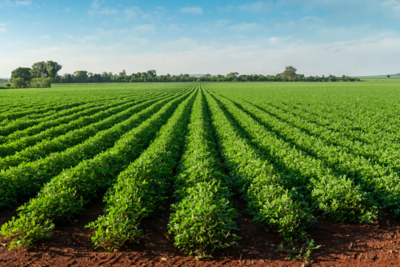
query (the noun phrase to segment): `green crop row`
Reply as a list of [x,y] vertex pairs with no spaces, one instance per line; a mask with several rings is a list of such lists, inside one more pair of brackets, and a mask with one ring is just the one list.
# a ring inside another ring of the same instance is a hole
[[[126,120],[133,115],[156,102],[165,98],[164,96],[153,100],[142,101],[138,101],[139,104],[130,103],[98,113],[89,117],[85,117],[83,118],[57,128],[58,132],[64,132],[65,134],[52,139],[45,138],[44,140],[19,152],[14,155],[9,156],[0,159],[0,170],[4,170],[13,166],[17,166],[23,162],[29,162],[41,159],[52,153],[59,152],[74,146],[95,135],[100,131],[104,130],[110,127],[110,123],[117,123]],[[71,124],[77,128],[76,130],[70,129]],[[25,144],[26,139],[22,139],[22,144]],[[14,146],[21,144],[17,141]],[[42,135],[35,138],[37,139],[43,136]],[[6,148],[10,148],[10,146],[6,146]]]
[[[283,120],[292,120],[293,116],[297,118],[295,120],[305,124],[302,128],[306,131],[311,127],[318,137],[323,139],[332,144],[348,148],[348,151],[366,158],[371,161],[393,168],[398,172],[400,169],[400,160],[398,156],[400,149],[400,138],[397,132],[395,133],[389,133],[382,131],[375,130],[371,131],[359,130],[353,130],[338,122],[334,128],[330,126],[327,119],[323,119],[323,114],[316,115],[295,109],[289,109],[286,107],[274,108],[262,105],[262,109],[277,116],[284,116]],[[255,105],[260,106],[260,104]]]
[[[129,100],[128,103],[124,102],[111,103],[100,108],[89,109],[80,113],[55,120],[50,123],[54,126],[43,131],[35,135],[28,135],[27,130],[25,131],[21,131],[17,134],[8,136],[10,140],[15,140],[14,142],[10,142],[0,145],[0,157],[5,157],[10,156],[24,149],[32,149],[31,147],[39,142],[44,143],[52,142],[52,140],[47,140],[61,135],[70,134],[71,131],[82,131],[85,126],[95,123],[112,115],[128,109],[133,106],[152,99],[151,95],[143,100],[139,99],[135,101]],[[74,143],[74,139],[67,139],[69,145]],[[0,163],[0,169],[3,169],[5,165]],[[4,162],[9,160],[6,158],[0,160],[0,162],[4,161]],[[43,156],[39,154],[34,157],[39,158]],[[15,138],[18,134],[20,138]],[[16,166],[14,164],[8,166]],[[67,125],[62,123],[67,122]],[[161,98],[165,96],[158,96]],[[60,146],[59,150],[63,148]]]
[[[51,154],[47,157],[37,161],[25,163],[19,165],[0,172],[0,207],[9,206],[24,200],[39,191],[43,184],[63,171],[64,169],[73,167],[79,164],[83,159],[89,159],[104,150],[113,146],[115,142],[126,132],[137,126],[164,105],[171,98],[167,98],[152,105],[149,103],[144,103],[135,107],[132,113],[128,112],[121,114],[117,114],[108,118],[105,122],[101,122],[96,125],[89,126],[85,131],[95,133],[95,135],[84,142],[61,152]],[[79,132],[77,138],[82,138],[79,136],[85,133]],[[132,116],[131,115],[141,109],[141,111]]]
[[[395,216],[400,215],[400,178],[398,173],[392,169],[380,165],[376,162],[372,162],[360,154],[365,153],[366,144],[359,146],[348,140],[339,134],[292,116],[288,118],[280,112],[276,115],[291,122],[288,124],[278,120],[274,117],[266,113],[261,113],[251,106],[245,103],[241,102],[243,108],[250,112],[261,121],[269,125],[273,131],[278,132],[287,140],[293,143],[296,147],[306,149],[308,153],[316,156],[322,161],[324,165],[332,169],[336,176],[344,175],[358,184],[363,191],[369,193],[375,200],[376,204],[371,200],[371,206],[375,206],[379,205],[380,209],[386,208],[391,210]],[[390,149],[384,151],[380,150],[377,161],[385,161],[390,162],[391,158],[398,162],[396,155],[390,153]],[[371,147],[369,152],[373,153],[373,147]],[[259,117],[257,114],[263,114]]]
[[[45,129],[58,125],[59,123],[68,122],[85,114],[79,114],[81,110],[85,111],[88,107],[93,106],[98,107],[104,106],[104,101],[100,101],[95,104],[89,104],[63,110],[54,114],[40,118],[31,120],[21,119],[15,120],[3,127],[0,127],[0,134],[4,136],[4,137],[0,139],[0,144],[10,140],[16,140],[24,136],[36,134]],[[122,101],[116,101],[122,103],[127,103],[131,102],[133,98],[129,98]],[[110,101],[106,101],[106,105],[110,105]]]
[[65,171],[59,175],[55,177],[43,187],[37,197],[32,199],[28,202],[19,208],[19,219],[14,218],[10,221],[2,226],[0,233],[6,237],[13,240],[10,248],[29,245],[36,240],[48,237],[54,227],[54,222],[66,221],[83,210],[85,205],[98,196],[115,182],[117,175],[124,169],[145,149],[156,134],[161,126],[165,123],[177,107],[189,95],[185,94],[168,103],[149,119],[145,118],[139,126],[126,133],[117,141],[113,147],[99,154],[92,159],[82,161],[75,167]]
[[230,188],[231,182],[228,176],[224,174],[222,165],[220,161],[209,114],[203,93],[201,93],[195,101],[188,128],[189,132],[186,137],[184,153],[178,167],[178,174],[175,179],[175,196],[178,202],[172,206],[172,213],[170,217],[169,232],[174,234],[175,246],[189,253],[196,253],[201,256],[208,254],[216,249],[220,249],[235,245],[238,238],[234,231],[238,229],[234,220],[237,216],[237,212],[233,207],[230,201],[231,197]]
[[[296,145],[289,142],[294,140],[303,142],[303,147],[317,147],[318,143],[297,131],[293,128],[288,126],[283,126],[278,129],[279,122],[271,120],[266,113],[244,102],[241,102],[242,107],[246,107],[246,111],[251,112],[251,116],[231,101],[222,97],[217,97],[225,107],[235,118],[240,127],[245,129],[252,143],[262,149],[269,158],[283,175],[288,176],[288,187],[296,186],[298,191],[302,191],[309,196],[308,202],[320,210],[331,219],[343,221],[366,222],[370,222],[377,218],[377,210],[371,197],[358,185],[351,179],[344,175],[336,176],[333,170],[325,166],[323,161],[310,155],[305,151],[299,149]],[[291,139],[282,139],[283,137],[291,135]],[[267,128],[258,121],[263,122],[270,127]],[[259,121],[256,120],[252,117],[256,117]]]
[[[71,100],[58,105],[54,104],[50,104],[49,106],[41,108],[33,107],[30,108],[20,112],[6,112],[1,114],[0,116],[0,120],[3,120],[3,125],[4,123],[7,125],[13,122],[14,119],[17,119],[26,115],[33,114],[33,113],[38,114],[40,114],[40,116],[45,116],[54,114],[55,112],[70,108],[75,107],[82,105],[88,104],[88,101],[81,101]],[[24,121],[25,118],[20,119]],[[36,119],[34,118],[27,118],[30,119]]]
[[[48,99],[42,99],[36,96],[32,98],[24,96],[20,97],[25,101],[21,102],[17,100],[20,106],[16,109],[6,109],[7,111],[0,114],[0,125],[7,125],[18,119],[25,120],[29,120],[41,118],[52,114],[58,111],[62,111],[64,109],[68,109],[72,107],[94,103],[118,100],[122,101],[125,98],[130,98],[136,95],[143,95],[143,92],[135,92],[128,94],[123,94],[116,96],[112,94],[106,94],[104,95],[100,94],[95,96],[91,95],[81,96],[74,96],[68,97],[62,94],[61,94],[61,99],[54,99],[50,93]],[[11,104],[7,103],[3,105],[7,108]],[[8,101],[12,101],[12,99],[8,99]],[[35,102],[31,100],[35,98]],[[24,104],[26,108],[23,108]]]
[[105,214],[92,223],[86,226],[96,231],[92,239],[96,247],[102,246],[109,249],[120,247],[130,240],[137,238],[141,231],[139,225],[142,219],[148,216],[157,209],[158,205],[166,198],[172,182],[173,171],[181,154],[191,109],[198,89],[188,99],[180,104],[166,124],[161,128],[152,144],[124,171],[118,176],[116,184],[108,190],[104,199],[106,203]]
[[358,130],[370,132],[376,132],[397,133],[400,128],[399,126],[400,120],[397,115],[400,106],[394,107],[393,106],[389,107],[384,103],[371,103],[371,105],[365,104],[361,106],[354,101],[357,104],[350,103],[344,108],[333,108],[328,105],[324,105],[317,109],[312,109],[309,107],[298,104],[294,104],[288,105],[292,108],[307,111],[318,115],[321,114],[325,118],[332,123],[333,126],[337,126],[341,125],[341,127],[350,130]]
[[[21,118],[16,120],[10,121],[5,125],[0,127],[0,134],[5,137],[13,133],[16,131],[20,131],[32,126],[38,127],[39,125],[45,128],[46,124],[61,117],[64,117],[72,114],[73,115],[83,110],[83,111],[91,107],[101,107],[105,103],[101,102],[94,103],[96,104],[91,103],[78,106],[66,109],[62,109],[60,112],[55,111],[48,115],[44,116],[40,118],[30,119]],[[2,138],[1,142],[5,142],[2,140],[7,140],[6,138]]]
[[229,119],[214,97],[207,93],[206,96],[212,116],[212,122],[216,130],[216,134],[222,156],[233,180],[236,181],[239,191],[247,201],[249,210],[256,221],[278,231],[283,237],[288,238],[298,235],[305,236],[305,230],[313,225],[315,218],[311,213],[311,209],[303,202],[296,199],[297,190],[289,190],[284,187],[287,177],[281,175],[279,171],[271,164],[262,158],[262,152],[252,146],[250,142],[244,137],[244,133]]

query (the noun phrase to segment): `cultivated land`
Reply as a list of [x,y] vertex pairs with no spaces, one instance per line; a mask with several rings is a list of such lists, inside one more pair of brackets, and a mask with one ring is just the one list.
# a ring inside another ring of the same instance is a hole
[[[80,266],[106,264],[125,265],[208,265],[301,266],[302,262],[286,259],[300,255],[306,261],[308,250],[315,265],[336,266],[341,264],[364,266],[397,264],[399,259],[400,213],[400,115],[400,80],[386,78],[382,81],[323,83],[158,83],[134,84],[130,83],[55,85],[50,89],[26,89],[0,90],[0,252],[0,266],[23,266],[28,264]],[[193,255],[206,257],[197,261]],[[286,246],[278,251],[280,243]]]

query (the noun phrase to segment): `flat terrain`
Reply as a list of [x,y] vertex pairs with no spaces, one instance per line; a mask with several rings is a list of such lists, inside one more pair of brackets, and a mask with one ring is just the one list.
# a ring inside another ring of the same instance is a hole
[[[312,266],[398,266],[400,254],[400,136],[400,79],[371,80],[361,82],[319,83],[213,83],[86,84],[55,85],[50,89],[28,89],[0,90],[0,222],[2,226],[0,238],[0,266],[162,266],[301,266],[307,259]],[[313,249],[309,242],[321,247]],[[197,261],[195,255],[205,256]],[[300,253],[303,243],[307,248]],[[309,258],[306,251],[313,251]]]

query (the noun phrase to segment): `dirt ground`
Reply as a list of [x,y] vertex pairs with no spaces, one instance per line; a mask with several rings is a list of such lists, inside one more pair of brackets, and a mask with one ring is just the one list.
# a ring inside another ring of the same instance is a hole
[[[246,214],[244,203],[240,200],[235,200],[239,211],[243,214],[238,221],[239,230],[238,235],[242,238],[238,242],[240,247],[223,250],[215,252],[211,259],[196,260],[194,256],[190,256],[177,250],[173,244],[173,237],[167,235],[167,228],[169,216],[168,202],[165,211],[158,212],[156,216],[147,219],[142,223],[145,236],[139,243],[130,244],[122,249],[111,252],[93,248],[90,238],[90,231],[83,227],[95,219],[103,212],[103,203],[99,201],[88,207],[85,213],[78,217],[71,223],[61,226],[57,226],[53,236],[48,240],[40,242],[29,248],[11,251],[7,250],[9,242],[0,237],[0,266],[150,266],[302,266],[303,262],[286,259],[287,253],[276,251],[282,240],[276,233],[267,230],[252,222],[250,216]],[[320,218],[315,228],[309,231],[310,235],[321,248],[314,250],[312,257],[315,262],[310,266],[400,266],[400,220],[387,218],[375,223],[366,225],[335,223]],[[15,210],[0,211],[0,224],[4,223],[17,214]]]

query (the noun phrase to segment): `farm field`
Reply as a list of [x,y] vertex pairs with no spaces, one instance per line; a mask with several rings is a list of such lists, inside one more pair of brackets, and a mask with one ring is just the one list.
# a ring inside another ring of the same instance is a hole
[[400,209],[400,79],[379,81],[323,83],[166,83],[54,84],[52,89],[30,89],[0,90],[0,266],[14,266],[32,263],[48,266],[66,264],[79,266],[104,264],[125,265],[209,265],[300,266],[305,262],[318,266],[333,266],[344,264],[363,266],[392,264],[399,261]]

